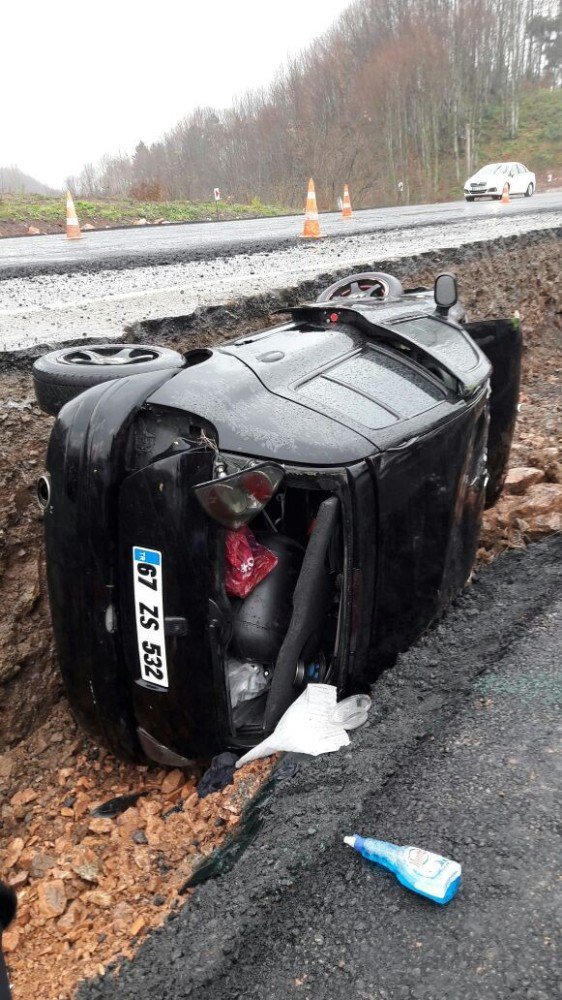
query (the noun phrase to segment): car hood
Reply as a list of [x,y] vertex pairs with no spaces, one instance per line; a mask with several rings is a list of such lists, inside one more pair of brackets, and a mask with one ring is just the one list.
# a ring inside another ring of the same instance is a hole
[[289,324],[241,340],[193,358],[196,362],[171,378],[146,401],[151,406],[171,408],[199,416],[214,427],[221,450],[306,465],[339,465],[356,461],[426,430],[464,405],[460,399],[433,377],[387,346],[372,343],[352,325],[341,324],[319,330],[311,324]]

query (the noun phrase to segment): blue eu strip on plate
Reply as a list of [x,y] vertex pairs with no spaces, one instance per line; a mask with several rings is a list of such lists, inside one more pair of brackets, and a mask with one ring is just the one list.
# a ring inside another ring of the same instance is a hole
[[134,560],[137,562],[142,562],[160,566],[160,554],[156,551],[139,548],[134,548]]

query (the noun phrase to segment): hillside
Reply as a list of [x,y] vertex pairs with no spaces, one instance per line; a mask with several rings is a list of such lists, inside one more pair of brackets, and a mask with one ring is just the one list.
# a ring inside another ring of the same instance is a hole
[[[511,138],[503,122],[500,105],[489,105],[484,115],[476,155],[476,167],[491,162],[514,159],[522,162],[537,174],[538,190],[544,190],[547,185],[547,174],[553,174],[552,187],[562,187],[562,91],[537,87],[526,89],[521,97],[519,127],[516,139]],[[191,201],[184,199],[157,201],[118,197],[76,199],[79,222],[98,228],[133,225],[144,219],[149,223],[193,222],[220,219],[264,217],[287,214],[291,209],[301,211],[304,198],[304,187],[292,206],[264,204],[256,197],[250,204],[238,204],[227,201],[216,203]],[[64,231],[65,213],[64,199],[60,196],[28,194],[4,195],[0,199],[0,236],[25,235],[31,226],[46,234]],[[436,192],[436,200],[462,197],[463,171],[460,183],[456,182],[454,157],[449,156],[443,164],[443,181]],[[332,201],[324,198],[323,208],[335,208],[338,191]],[[375,197],[374,204],[382,204],[382,199]],[[355,206],[359,206],[352,186]]]
[[511,138],[501,119],[501,110],[497,105],[488,107],[484,116],[480,139],[479,163],[501,160],[519,160],[537,173],[538,178],[545,180],[549,171],[562,183],[562,89],[552,90],[539,88],[525,90],[522,95],[520,106],[519,129],[515,138]]
[[33,177],[26,174],[17,167],[14,166],[10,167],[0,167],[0,199],[7,193],[16,194],[28,194],[51,195],[55,194],[54,189],[42,183]]

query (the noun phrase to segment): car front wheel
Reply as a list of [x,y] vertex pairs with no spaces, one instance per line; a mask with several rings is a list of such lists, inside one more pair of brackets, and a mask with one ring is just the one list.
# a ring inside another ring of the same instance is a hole
[[473,196],[465,196],[465,200],[468,202],[473,202],[475,201],[475,197]]
[[534,186],[532,182],[530,182],[525,192],[525,197],[529,197],[528,198],[532,197],[532,196],[534,192]]

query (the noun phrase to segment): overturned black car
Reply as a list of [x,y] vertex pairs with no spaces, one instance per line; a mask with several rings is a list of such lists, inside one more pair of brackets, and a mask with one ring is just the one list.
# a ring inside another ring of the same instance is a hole
[[34,376],[38,400],[49,413],[60,411],[50,439],[46,473],[37,484],[44,512],[50,603],[60,665],[73,711],[92,737],[125,759],[177,766],[225,748],[246,748],[262,740],[307,682],[335,683],[341,694],[362,689],[421,633],[465,584],[475,559],[482,508],[501,491],[516,414],[521,354],[519,323],[505,320],[467,323],[451,275],[439,275],[433,289],[406,289],[391,275],[373,272],[345,278],[325,291],[317,302],[292,309],[288,323],[208,349],[179,354],[154,347],[120,344],[55,351],[36,362]]

